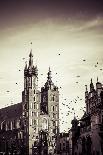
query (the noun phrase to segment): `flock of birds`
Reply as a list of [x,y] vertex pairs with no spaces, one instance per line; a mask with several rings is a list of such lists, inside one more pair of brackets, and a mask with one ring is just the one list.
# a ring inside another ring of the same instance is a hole
[[[71,115],[71,114],[75,115],[75,110],[73,106],[73,104],[80,103],[78,102],[83,101],[84,103],[83,99],[78,96],[76,98],[70,101],[67,101],[66,97],[64,100],[66,102],[62,102],[61,105],[63,108],[58,109],[60,110],[60,119],[59,120],[61,125],[68,124],[68,118],[67,117]],[[86,108],[87,107],[83,106],[78,109],[84,113],[86,109]],[[99,63],[97,61],[96,64],[94,66],[95,68],[99,67]],[[76,78],[79,79],[80,79],[81,75],[77,75]],[[64,114],[63,110],[64,109],[65,109],[66,107],[67,111],[66,109],[67,112]],[[88,61],[86,59],[82,59],[83,63],[84,62]],[[64,115],[66,116],[66,122],[64,119]],[[101,71],[103,71],[103,69],[101,68],[98,69]],[[21,72],[23,70],[20,69],[17,71]],[[10,93],[10,90],[5,91],[8,93]],[[61,53],[58,53],[58,56],[61,56]],[[25,58],[24,57],[21,59],[25,61]],[[79,83],[77,79],[76,84],[78,84]],[[78,120],[79,118],[78,114],[77,116],[76,116]],[[18,85],[19,85],[17,81],[15,84]],[[39,74],[42,76],[43,76],[43,73]],[[13,103],[13,101],[11,101],[11,106]],[[59,88],[62,89],[61,85]],[[56,71],[56,76],[58,74]],[[66,130],[63,131],[66,132]],[[32,45],[32,42],[31,43]],[[68,128],[69,130],[69,127]]]

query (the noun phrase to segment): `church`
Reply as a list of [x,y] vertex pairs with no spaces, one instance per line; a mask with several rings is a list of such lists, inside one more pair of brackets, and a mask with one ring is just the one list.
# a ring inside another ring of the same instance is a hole
[[0,109],[0,155],[49,155],[56,154],[58,146],[57,147],[58,142],[59,132],[59,94],[58,87],[53,84],[52,80],[50,67],[47,76],[47,80],[43,88],[42,86],[41,91],[39,91],[38,86],[38,71],[37,66],[33,64],[33,57],[32,50],[29,55],[29,63],[25,65],[24,72],[24,88],[22,94],[22,102]]

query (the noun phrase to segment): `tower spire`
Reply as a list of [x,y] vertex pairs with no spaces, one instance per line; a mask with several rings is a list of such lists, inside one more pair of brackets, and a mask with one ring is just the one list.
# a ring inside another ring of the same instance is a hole
[[25,71],[27,68],[27,61],[25,61]]
[[29,55],[29,68],[30,66],[33,67],[33,59],[32,48]]
[[98,82],[98,75],[97,77],[97,84]]
[[87,85],[85,85],[86,91],[87,93],[88,89],[87,91]]
[[47,81],[52,81],[51,73],[50,66],[49,68],[48,75],[47,79],[49,80]]
[[92,80],[92,79],[91,77],[90,89],[91,93],[94,89],[94,86]]

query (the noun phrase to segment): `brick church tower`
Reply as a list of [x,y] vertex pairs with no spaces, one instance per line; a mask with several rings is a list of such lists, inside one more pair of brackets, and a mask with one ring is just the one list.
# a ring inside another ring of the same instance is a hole
[[25,67],[24,72],[24,88],[22,100],[23,100],[23,119],[25,126],[24,128],[25,132],[25,142],[27,149],[27,154],[32,155],[33,153],[33,149],[35,145],[35,144],[39,139],[39,128],[40,104],[40,92],[38,90],[38,73],[37,66],[34,67],[33,62],[33,57],[32,50],[29,55],[29,63],[28,67],[26,63]]
[[46,115],[48,119],[48,154],[54,154],[57,150],[57,143],[59,132],[59,94],[58,87],[56,87],[52,81],[51,72],[50,68],[49,68],[47,79],[47,81],[44,86],[44,87],[41,88],[41,113]]

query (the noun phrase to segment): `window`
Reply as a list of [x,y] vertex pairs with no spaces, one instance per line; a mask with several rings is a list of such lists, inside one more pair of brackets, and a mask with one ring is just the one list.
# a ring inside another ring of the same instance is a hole
[[34,95],[35,93],[35,88],[34,90]]
[[53,107],[53,112],[54,110],[54,105]]
[[34,102],[36,100],[34,95]]
[[32,125],[32,118],[30,121],[30,125]]
[[56,122],[56,126],[58,126],[58,122],[56,120],[55,124]]
[[36,103],[34,101],[34,109],[36,109]]
[[36,125],[38,125],[38,120],[37,118]]
[[34,119],[33,121],[33,125],[36,125],[36,120]]
[[6,132],[8,130],[8,126],[6,121]]
[[53,121],[53,126],[55,126],[55,121]]
[[58,119],[58,114],[56,112],[55,116],[56,114],[56,119]]
[[16,121],[14,119],[13,123],[13,127],[15,130],[16,126]]
[[54,102],[55,99],[53,94],[53,98],[52,98]]
[[58,133],[58,129],[56,127],[56,135]]
[[58,108],[56,104],[56,113],[58,110]]
[[37,105],[37,110],[38,108],[38,103]]
[[31,110],[33,108],[33,104],[31,102],[31,108],[30,106]]
[[55,113],[53,113],[53,118],[55,118]]
[[17,128],[20,128],[20,120],[17,120],[17,126],[16,124]]

